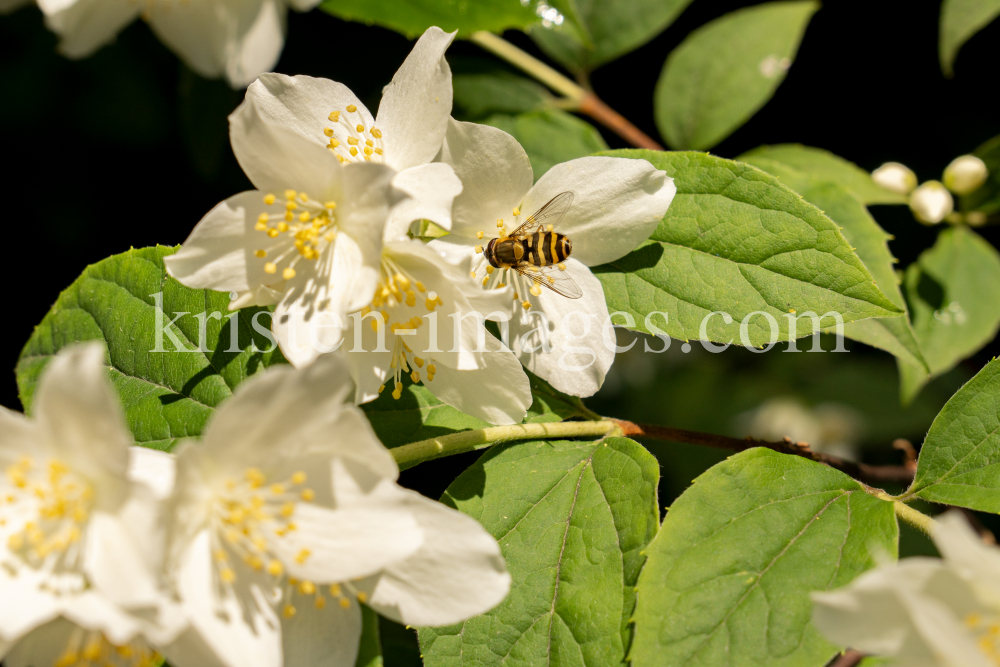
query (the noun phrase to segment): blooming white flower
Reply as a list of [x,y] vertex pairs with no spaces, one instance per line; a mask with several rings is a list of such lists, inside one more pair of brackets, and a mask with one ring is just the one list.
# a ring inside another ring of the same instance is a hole
[[92,663],[135,666],[156,663],[157,657],[149,646],[170,641],[183,627],[183,619],[157,589],[156,498],[150,489],[127,478],[131,439],[125,426],[114,390],[106,378],[103,347],[96,343],[64,349],[49,364],[33,397],[34,419],[0,408],[0,559],[0,658],[8,666],[49,665],[60,667]]
[[986,164],[979,158],[973,155],[963,155],[953,160],[946,168],[943,174],[944,185],[951,191],[959,195],[964,195],[972,193],[985,183],[989,173]]
[[377,121],[345,85],[324,79],[265,74],[248,89],[246,100],[231,117],[231,140],[237,159],[258,190],[234,196],[217,206],[199,223],[180,251],[164,260],[171,275],[187,286],[238,293],[229,308],[276,304],[272,328],[286,358],[296,366],[306,365],[341,341],[345,316],[370,304],[381,276],[381,242],[385,226],[404,229],[414,220],[426,217],[448,229],[452,200],[462,187],[450,166],[429,163],[439,151],[451,108],[451,74],[443,55],[454,36],[432,27],[422,36],[385,91]]
[[893,663],[913,667],[994,667],[1000,663],[1000,549],[983,543],[958,512],[952,510],[937,520],[931,536],[944,559],[915,557],[880,566],[860,576],[846,587],[832,591],[812,594],[814,604],[813,623],[830,641],[868,653],[895,658]]
[[353,666],[361,630],[359,601],[400,622],[415,625],[447,625],[486,611],[504,599],[511,583],[496,541],[473,519],[396,485],[397,466],[357,408],[345,404],[354,392],[342,357],[327,354],[305,369],[273,368],[244,384],[213,416],[200,443],[186,446],[177,455],[176,483],[171,502],[170,572],[199,642],[186,638],[164,648],[167,658],[177,664],[284,665],[288,667]]
[[599,389],[615,355],[604,341],[608,312],[602,285],[588,268],[622,258],[650,236],[666,211],[676,191],[672,179],[645,160],[607,157],[585,157],[554,166],[533,185],[533,173],[526,153],[513,137],[493,127],[451,120],[440,159],[454,168],[464,186],[454,203],[451,233],[430,244],[454,256],[477,256],[502,229],[509,233],[556,195],[568,191],[574,194],[572,207],[556,229],[572,241],[572,256],[560,267],[582,288],[583,297],[573,300],[541,288],[511,270],[495,270],[479,255],[474,273],[486,288],[505,288],[514,311],[510,326],[514,352],[525,366],[563,392],[577,396],[590,396]]
[[907,195],[915,189],[918,183],[916,174],[906,166],[897,162],[887,162],[873,171],[871,175],[874,182],[883,188],[902,195]]
[[923,224],[930,225],[938,224],[943,220],[953,211],[954,205],[952,195],[940,182],[931,180],[922,184],[911,193],[909,201],[910,208],[915,218]]
[[161,41],[171,49],[194,71],[207,78],[224,77],[234,89],[246,86],[261,73],[270,70],[277,62],[284,44],[288,7],[305,12],[316,6],[320,0],[200,0],[194,3],[183,0],[157,2],[153,0],[38,0],[48,27],[60,36],[59,51],[71,58],[86,57],[113,40],[119,31],[141,16]]

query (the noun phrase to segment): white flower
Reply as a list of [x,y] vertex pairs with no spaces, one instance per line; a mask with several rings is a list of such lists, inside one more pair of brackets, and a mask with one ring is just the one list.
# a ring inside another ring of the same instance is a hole
[[320,353],[332,351],[342,339],[345,316],[370,304],[381,275],[381,242],[385,226],[403,230],[414,220],[427,217],[448,229],[452,201],[462,185],[448,165],[428,164],[440,150],[451,107],[451,75],[443,55],[453,37],[433,27],[423,35],[387,88],[376,120],[345,85],[322,79],[265,74],[248,89],[246,100],[231,117],[231,140],[237,159],[258,190],[234,196],[216,207],[200,222],[179,252],[164,260],[171,275],[187,286],[238,293],[229,308],[277,304],[271,326],[286,358],[297,367],[311,363]]
[[943,174],[944,185],[951,191],[959,195],[964,195],[972,193],[985,183],[988,176],[988,170],[985,163],[978,157],[971,155],[963,155],[953,160],[946,168]]
[[181,0],[38,0],[48,27],[60,36],[59,51],[71,58],[86,57],[114,39],[118,32],[140,16],[145,19],[154,33],[194,71],[207,78],[225,77],[233,88],[244,87],[261,73],[270,70],[277,62],[284,44],[288,7],[305,12],[316,6],[319,0],[200,0],[193,2]]
[[862,575],[840,590],[812,594],[814,604],[813,623],[830,641],[868,653],[893,657],[894,663],[911,667],[993,667],[1000,662],[1000,550],[981,541],[958,512],[948,512],[937,520],[932,537],[944,559],[916,557],[880,566]]
[[[495,270],[479,255],[474,273],[488,288],[513,287],[512,349],[526,367],[563,392],[577,396],[590,396],[599,389],[615,355],[603,341],[608,312],[602,285],[588,267],[607,263],[628,254],[649,237],[667,210],[676,190],[672,180],[645,160],[605,157],[585,157],[554,166],[535,185],[527,154],[513,137],[493,127],[451,120],[440,160],[452,166],[462,181],[464,190],[454,201],[451,234],[431,243],[435,247],[459,256],[481,252],[499,233],[498,224],[509,233],[556,195],[568,191],[574,194],[572,207],[555,230],[571,239],[572,255],[561,268],[582,288],[582,298],[570,299],[539,287],[510,270]],[[553,350],[545,353],[546,342]]]
[[392,377],[392,396],[398,400],[402,390],[401,377],[407,373],[415,383],[421,381],[439,399],[466,413],[494,424],[513,424],[522,421],[532,401],[530,384],[517,359],[510,350],[485,329],[483,315],[508,311],[509,297],[499,291],[485,292],[471,278],[471,257],[448,258],[421,242],[404,238],[385,241],[382,253],[382,280],[371,305],[356,315],[361,320],[347,332],[342,352],[347,360],[357,387],[355,402],[362,403],[376,399]]
[[60,667],[89,663],[137,666],[157,661],[151,645],[169,641],[182,629],[183,619],[158,590],[157,504],[152,490],[127,478],[131,438],[125,426],[114,390],[106,378],[103,348],[98,343],[64,349],[49,364],[33,397],[34,419],[0,408],[0,566],[0,656],[8,666],[53,665]]
[[910,208],[915,218],[923,224],[930,225],[938,224],[953,211],[954,203],[951,193],[939,182],[931,180],[922,184],[911,193],[909,201]]
[[361,633],[359,601],[400,622],[413,625],[448,625],[490,609],[506,596],[510,581],[496,541],[472,519],[396,485],[397,467],[358,409],[345,403],[354,391],[339,355],[325,355],[305,369],[274,368],[242,385],[211,419],[201,443],[185,446],[178,455],[170,536],[171,575],[199,642],[186,637],[165,648],[166,657],[177,664],[222,664],[234,666],[353,666]]
[[883,188],[899,194],[906,195],[913,191],[918,182],[915,173],[905,165],[897,162],[887,162],[873,171],[871,175],[874,182]]

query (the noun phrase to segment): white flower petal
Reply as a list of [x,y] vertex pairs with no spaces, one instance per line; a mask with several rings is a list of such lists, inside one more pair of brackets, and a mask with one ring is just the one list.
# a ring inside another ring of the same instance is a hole
[[371,582],[368,604],[380,613],[402,624],[433,627],[452,624],[486,612],[501,602],[509,591],[511,580],[496,540],[474,519],[412,491],[401,490],[425,535],[423,546],[411,556],[386,568],[383,574]]
[[274,667],[281,664],[281,644],[280,623],[273,611],[253,586],[254,594],[237,600],[230,592],[219,598],[216,593],[209,534],[206,529],[199,533],[185,551],[176,573],[177,588],[196,638],[186,632],[172,643],[164,647],[164,653],[169,661],[175,664],[206,665],[205,658],[209,656],[217,663],[229,667]]
[[[345,194],[341,181],[345,171],[333,153],[318,142],[307,138],[291,128],[273,122],[267,115],[269,110],[256,103],[249,92],[248,97],[230,116],[230,137],[233,150],[241,167],[254,185],[260,190],[280,195],[287,189],[304,192],[317,201],[334,200],[340,207]],[[258,89],[259,81],[251,85],[251,92]],[[353,196],[348,189],[345,195]]]
[[[511,329],[511,338],[515,353],[527,369],[546,380],[559,391],[575,396],[584,397],[591,396],[599,390],[616,354],[605,344],[603,330],[608,314],[602,285],[589,269],[573,257],[566,261],[566,271],[581,288],[583,295],[580,299],[569,299],[544,288],[537,299],[539,307],[524,311],[516,307]],[[544,354],[542,330],[548,329],[548,343],[553,349]],[[527,339],[521,340],[526,333]]]
[[165,452],[139,446],[130,446],[129,451],[128,478],[133,481],[142,483],[151,490],[156,500],[165,500],[173,490],[176,471],[176,464],[174,456]]
[[60,36],[59,51],[70,58],[80,58],[88,56],[104,45],[112,41],[119,31],[134,20],[139,14],[140,7],[139,3],[119,2],[107,2],[103,0],[41,0],[38,5],[45,15],[47,27]]
[[569,191],[574,193],[573,205],[560,222],[556,231],[568,235],[573,245],[572,256],[587,266],[594,266],[615,260],[631,252],[651,235],[666,212],[676,192],[673,180],[644,160],[636,159],[592,156],[580,158],[556,165],[544,174],[524,198],[521,212],[531,215],[559,193]]
[[475,238],[477,232],[482,231],[489,235],[495,235],[497,220],[502,218],[508,223],[513,220],[513,211],[532,187],[533,174],[527,154],[514,138],[501,130],[485,125],[450,120],[440,160],[452,166],[463,184],[463,191],[454,201],[451,232],[455,235]]
[[277,61],[283,47],[285,28],[285,5],[278,0],[245,0],[241,2],[223,2],[208,0],[204,2],[176,4],[166,8],[156,8],[149,16],[148,23],[159,39],[172,49],[197,73],[208,78],[215,78],[225,75],[233,87],[244,87],[262,72],[271,69]]
[[362,615],[358,604],[353,602],[345,609],[334,599],[326,596],[324,608],[318,609],[313,598],[295,596],[293,600],[296,611],[295,617],[282,619],[282,629],[284,652],[284,667],[354,667],[357,657],[362,629]]
[[344,404],[354,392],[345,362],[335,355],[325,355],[306,369],[298,371],[291,368],[273,368],[243,384],[238,392],[217,411],[207,428],[200,449],[206,451],[217,463],[241,471],[250,465],[266,470],[281,465],[281,461],[318,454],[356,460],[386,479],[396,480],[398,469],[392,456],[378,440],[364,416],[355,407]]
[[[123,524],[119,517],[103,512],[94,512],[89,519],[84,548],[84,570],[91,582],[101,594],[118,604],[128,607],[156,607],[161,599],[155,575],[143,549],[147,544],[136,544],[136,537],[144,537],[143,533],[152,532],[153,526],[134,526],[130,528]],[[145,518],[157,519],[151,494],[148,498],[148,504],[152,510]]]
[[431,162],[440,150],[452,108],[452,75],[444,54],[457,33],[445,33],[437,26],[428,28],[418,41],[385,90],[380,104],[376,125],[382,131],[386,163],[398,171]]
[[[0,642],[16,642],[32,630],[54,619],[60,612],[60,601],[53,595],[40,588],[46,580],[45,575],[31,568],[21,568],[15,575],[5,567],[0,567],[0,600],[5,601],[0,606]],[[5,562],[9,560],[5,544],[0,547],[0,556]],[[17,604],[8,603],[16,600]]]
[[1000,609],[1000,551],[996,547],[985,545],[960,512],[955,509],[937,517],[933,532],[934,543],[950,568],[954,568],[968,581],[974,585],[978,598],[985,604]]
[[280,302],[286,287],[285,281],[283,280],[272,285],[261,285],[255,289],[243,291],[237,291],[237,296],[231,300],[228,306],[229,311],[233,311],[249,307],[264,307],[274,305]]
[[78,629],[75,624],[63,618],[57,618],[35,629],[29,633],[11,649],[3,659],[5,667],[47,667],[57,664],[58,659],[65,652],[72,634]]
[[439,366],[434,380],[426,383],[427,388],[439,399],[465,413],[493,424],[503,425],[521,423],[532,402],[530,384],[517,359],[512,352],[491,334],[487,332],[486,337],[487,351],[483,355],[482,367],[478,370],[456,370],[444,365]]
[[271,255],[281,252],[279,244],[290,247],[292,243],[284,235],[272,240],[254,228],[260,214],[269,208],[263,203],[264,193],[257,191],[247,191],[231,197],[217,205],[200,221],[177,252],[164,258],[164,263],[170,275],[186,286],[191,288],[241,292],[260,289],[266,282],[274,282],[276,277],[265,273],[263,269],[265,262],[254,256],[255,249],[268,249]]
[[[289,576],[318,583],[333,583],[351,580],[371,575],[391,563],[407,557],[419,548],[423,540],[421,529],[405,506],[394,498],[385,498],[380,489],[385,486],[394,487],[394,482],[385,480],[366,497],[363,506],[328,509],[309,503],[297,503],[294,515],[296,530],[272,541],[270,549],[285,565]],[[309,558],[301,559],[302,550],[308,550]],[[340,496],[341,488],[335,491]]]
[[10,410],[0,406],[0,467],[4,468],[18,461],[26,454],[38,454],[41,447],[45,447],[43,440],[44,434],[40,432],[36,424],[26,418],[24,414]]
[[462,192],[462,183],[449,165],[441,163],[430,163],[407,169],[397,174],[393,180],[393,186],[410,196],[393,208],[386,226],[383,239],[387,242],[406,238],[411,222],[421,219],[430,220],[445,229],[450,229],[452,224],[451,214],[454,198]]
[[114,504],[121,501],[125,492],[129,445],[133,441],[126,427],[117,394],[108,380],[104,345],[94,342],[66,347],[50,361],[43,374],[33,399],[33,416],[43,430],[56,456],[65,457],[74,471],[83,474],[96,484],[95,490],[102,502]]
[[[252,106],[256,117],[259,121],[294,132],[320,147],[325,147],[330,139],[323,133],[326,128],[334,128],[336,138],[342,143],[346,142],[348,134],[342,123],[359,120],[367,129],[374,125],[374,119],[369,111],[347,86],[327,79],[304,76],[291,76],[275,73],[264,73],[248,88],[246,105]],[[328,118],[332,111],[341,111],[341,123],[334,123]],[[350,104],[358,108],[354,113],[345,111]]]

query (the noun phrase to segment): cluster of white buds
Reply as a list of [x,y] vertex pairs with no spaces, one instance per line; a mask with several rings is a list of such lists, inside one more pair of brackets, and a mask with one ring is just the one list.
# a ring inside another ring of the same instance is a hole
[[909,195],[909,206],[917,221],[926,225],[934,225],[944,221],[980,225],[985,222],[985,216],[979,212],[960,214],[954,212],[954,195],[967,195],[975,191],[985,183],[989,174],[986,164],[978,156],[964,155],[953,160],[944,171],[942,181],[931,180],[919,185],[916,174],[903,164],[896,162],[887,162],[872,172],[872,178],[875,183],[888,190],[903,195]]

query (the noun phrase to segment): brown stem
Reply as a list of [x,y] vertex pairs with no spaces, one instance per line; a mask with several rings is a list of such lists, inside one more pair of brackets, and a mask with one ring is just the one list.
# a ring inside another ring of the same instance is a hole
[[578,111],[597,121],[635,147],[663,151],[663,147],[605,103],[592,92],[587,92],[580,103]]
[[902,465],[892,465],[878,466],[854,462],[811,450],[806,442],[793,442],[789,437],[779,442],[758,440],[748,437],[744,439],[660,426],[640,424],[614,419],[622,429],[625,436],[644,437],[693,444],[739,452],[756,447],[765,447],[782,453],[801,456],[837,469],[860,481],[875,484],[890,482],[909,484],[913,479],[913,472],[909,467]]
[[864,657],[864,654],[858,651],[849,648],[829,663],[828,667],[854,667],[859,664]]

